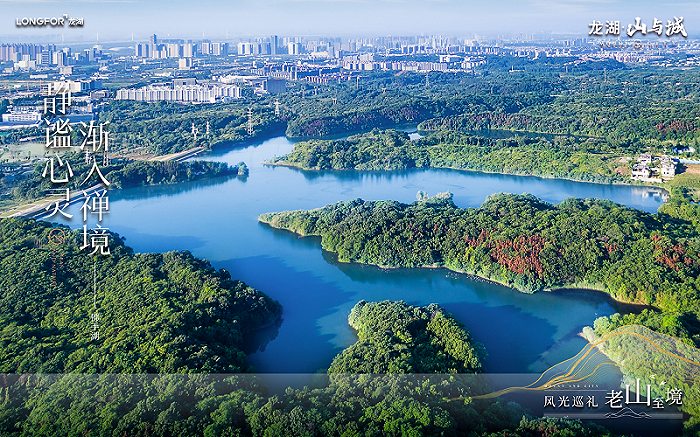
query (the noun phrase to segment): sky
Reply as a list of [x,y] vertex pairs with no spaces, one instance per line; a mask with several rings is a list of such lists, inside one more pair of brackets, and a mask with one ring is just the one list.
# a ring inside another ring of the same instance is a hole
[[[49,34],[62,34],[67,42],[81,36],[84,40],[117,41],[146,41],[150,34],[157,33],[159,38],[208,39],[245,38],[275,34],[282,36],[412,36],[424,34],[437,34],[470,38],[474,35],[508,35],[516,33],[576,34],[587,36],[590,22],[619,21],[624,28],[638,16],[650,27],[655,17],[665,23],[675,17],[683,17],[685,28],[690,38],[700,35],[700,1],[677,0],[669,2],[597,0],[460,1],[456,0],[226,0],[90,0],[76,1],[54,0],[0,0],[0,41]],[[31,28],[15,26],[16,19],[26,17],[59,17],[84,18],[84,27]]]

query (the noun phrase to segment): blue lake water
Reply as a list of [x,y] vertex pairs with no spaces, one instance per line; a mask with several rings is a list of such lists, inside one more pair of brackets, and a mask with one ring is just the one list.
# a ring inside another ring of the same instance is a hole
[[[327,368],[334,356],[357,339],[347,323],[347,316],[357,301],[403,300],[411,304],[439,303],[458,318],[487,349],[489,356],[484,364],[488,372],[537,372],[574,355],[586,344],[577,334],[584,325],[591,325],[596,317],[630,309],[601,293],[572,291],[526,295],[509,288],[480,281],[442,269],[407,269],[385,270],[375,267],[337,262],[335,255],[321,251],[319,238],[300,238],[286,231],[275,230],[256,221],[259,214],[266,212],[317,208],[335,202],[352,199],[414,201],[419,190],[432,195],[449,190],[460,207],[477,207],[490,195],[498,192],[531,193],[549,202],[559,202],[568,197],[599,197],[654,213],[663,202],[660,189],[592,184],[560,180],[449,170],[421,170],[390,172],[315,172],[261,165],[262,161],[291,152],[294,144],[282,136],[253,144],[215,152],[203,158],[235,164],[243,160],[251,170],[247,179],[227,178],[169,186],[146,187],[110,192],[110,212],[102,224],[126,238],[126,243],[139,252],[189,250],[196,256],[208,259],[217,268],[225,268],[235,277],[279,300],[285,309],[281,322],[253,334],[248,346],[249,360],[260,372],[305,373]],[[71,212],[80,216],[76,208]]]

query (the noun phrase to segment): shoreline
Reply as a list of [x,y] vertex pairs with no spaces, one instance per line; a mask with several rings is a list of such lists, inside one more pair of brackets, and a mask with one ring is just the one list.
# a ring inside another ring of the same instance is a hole
[[408,122],[410,123],[403,123],[386,127],[377,127],[366,129],[355,130],[333,134],[318,136],[291,136],[285,135],[287,139],[293,142],[301,142],[315,140],[336,140],[351,137],[349,136],[360,135],[370,132],[375,129],[379,129],[383,131],[388,130],[394,130],[409,133],[405,129],[415,129],[417,132],[422,130],[418,128],[420,123]]
[[213,151],[218,150],[226,149],[228,148],[232,150],[242,147],[246,147],[254,144],[257,142],[261,143],[265,141],[278,136],[282,136],[289,139],[286,135],[286,126],[283,128],[264,130],[261,133],[257,135],[238,140],[224,140],[212,143],[209,149],[205,149],[205,155]]
[[[0,218],[15,218],[20,217],[42,219],[44,215],[48,215],[51,212],[46,212],[46,205],[50,205],[54,202],[63,198],[63,195],[50,195],[17,205],[12,206],[5,210],[0,210]],[[158,156],[154,156],[145,160],[131,160],[131,162],[139,162],[143,161],[158,162],[166,162],[170,161],[179,162],[183,162],[200,154],[205,155],[210,151],[200,147],[194,147],[181,152]],[[84,190],[78,190],[73,194],[70,195],[68,205],[74,204],[80,200],[81,193],[84,191],[91,193],[100,189],[111,190],[119,190],[124,188],[110,188],[106,187],[101,184],[97,184]],[[177,184],[187,181],[180,181],[176,182],[170,182],[163,184],[147,184],[151,186]]]
[[[421,268],[430,269],[443,269],[447,271],[463,275],[474,281],[483,282],[503,286],[519,292],[520,293],[533,295],[542,292],[552,293],[579,290],[584,291],[601,293],[616,303],[624,305],[630,305],[648,308],[658,311],[660,310],[652,305],[639,302],[620,300],[614,297],[606,291],[604,287],[598,288],[587,287],[584,285],[576,287],[576,283],[564,284],[563,285],[544,289],[530,293],[525,292],[492,278],[487,278],[474,273],[453,269],[444,265],[423,265],[414,267],[394,266],[385,266],[377,264],[356,262],[352,261],[343,261],[338,258],[338,253],[321,248],[321,250],[334,254],[337,262],[347,264],[356,264],[364,266],[373,266],[383,270],[408,269],[417,269]],[[278,228],[273,226],[268,222],[258,217],[258,221],[271,227],[271,228],[286,231],[295,234],[300,238],[313,237],[322,238],[322,236],[313,234],[303,235],[288,229]],[[592,286],[597,284],[588,284]]]
[[670,196],[670,188],[649,183],[633,183],[621,181],[599,182],[549,175],[537,175],[526,173],[509,173],[453,167],[415,167],[403,169],[391,170],[367,170],[345,169],[331,169],[305,168],[300,165],[287,161],[278,161],[276,162],[266,161],[259,163],[266,166],[275,166],[293,168],[304,171],[322,172],[327,171],[346,171],[369,172],[387,172],[398,171],[421,170],[450,170],[489,174],[512,176],[531,177],[543,179],[551,179],[575,182],[602,185],[611,185],[637,187],[656,188],[663,192],[662,195]]

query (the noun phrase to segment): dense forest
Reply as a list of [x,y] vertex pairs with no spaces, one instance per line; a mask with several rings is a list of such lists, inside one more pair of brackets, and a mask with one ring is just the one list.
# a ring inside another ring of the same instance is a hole
[[403,131],[374,129],[370,132],[351,136],[345,140],[310,140],[297,143],[291,153],[272,160],[269,164],[296,166],[304,169],[323,170],[333,169],[354,170],[395,170],[413,168],[447,168],[574,179],[578,180],[600,182],[630,182],[628,164],[613,156],[594,152],[603,148],[599,139],[591,138],[584,141],[559,135],[551,141],[543,137],[536,138],[516,135],[507,139],[494,139],[479,135],[463,134],[453,131],[440,131],[413,141]]
[[[608,153],[610,148],[634,151],[648,147],[660,152],[668,144],[698,145],[700,130],[695,119],[700,111],[700,90],[696,72],[647,68],[628,68],[616,61],[573,63],[571,58],[544,58],[535,60],[512,57],[489,56],[486,64],[471,73],[432,72],[426,75],[410,73],[368,72],[355,81],[321,84],[290,82],[286,93],[275,96],[249,98],[244,101],[209,105],[184,105],[162,102],[150,104],[126,101],[111,101],[100,113],[100,122],[109,121],[115,147],[123,149],[146,147],[151,153],[164,154],[199,146],[207,148],[268,136],[284,131],[288,137],[312,138],[390,128],[407,124],[420,124],[422,130],[468,133],[496,129],[567,136],[574,135],[594,137],[598,140],[591,152]],[[248,109],[252,109],[253,134],[248,132]],[[275,100],[280,102],[280,116],[274,115]],[[193,124],[199,133],[197,137],[191,132]]]
[[[611,434],[599,426],[569,420],[530,418],[517,403],[500,400],[473,400],[468,396],[490,392],[489,385],[478,375],[464,375],[481,369],[479,358],[483,353],[482,347],[473,341],[461,325],[436,304],[418,307],[399,302],[368,303],[361,300],[351,311],[349,322],[358,332],[358,342],[345,350],[334,359],[327,377],[319,379],[318,386],[295,390],[289,389],[282,395],[274,395],[258,408],[250,421],[253,435],[278,436],[296,435],[309,436],[477,436],[564,436],[568,435],[601,436]],[[424,372],[429,374],[417,375],[403,372]],[[374,374],[357,374],[358,370]]]
[[[287,135],[291,137],[309,138],[370,130],[374,128],[389,127],[404,124],[416,124],[421,121],[437,117],[440,118],[463,113],[467,111],[488,111],[507,112],[516,111],[535,99],[531,98],[525,103],[509,97],[485,95],[469,95],[454,97],[442,97],[434,96],[429,99],[412,96],[404,91],[398,90],[375,89],[343,90],[341,98],[342,104],[334,103],[332,99],[316,99],[315,105],[311,106],[310,102],[301,100],[295,103],[295,116],[288,122]],[[542,95],[535,98],[546,99]]]
[[357,332],[359,341],[346,349],[334,359],[329,369],[329,373],[366,373],[370,374],[387,373],[468,373],[480,371],[484,352],[483,346],[474,342],[461,324],[434,304],[424,308],[409,306],[402,302],[395,302],[368,303],[361,300],[352,310],[349,317],[349,323]]
[[[630,159],[645,151],[661,154],[678,145],[700,149],[700,128],[696,120],[700,113],[700,81],[697,72],[654,68],[629,68],[617,61],[576,62],[571,58],[524,59],[515,57],[487,56],[486,63],[472,72],[432,72],[425,75],[408,72],[367,72],[355,81],[321,84],[289,81],[287,92],[276,96],[250,97],[239,101],[206,105],[111,101],[99,112],[99,122],[108,122],[114,151],[147,151],[157,156],[202,146],[205,150],[284,133],[290,137],[309,139],[417,124],[429,136],[410,143],[399,134],[383,131],[343,140],[307,141],[285,158],[288,164],[304,168],[385,170],[416,167],[441,167],[564,178],[604,183],[629,182]],[[37,127],[0,132],[0,143],[16,143],[26,137],[42,137],[44,130]],[[667,184],[700,188],[700,180],[692,173],[683,173]],[[31,192],[38,182],[34,180],[20,192]],[[686,149],[685,156],[694,157],[696,153]],[[280,115],[275,115],[275,104],[279,103]]]
[[700,400],[696,395],[700,387],[700,382],[697,377],[698,364],[700,360],[700,349],[693,347],[683,333],[668,333],[666,326],[675,322],[667,320],[673,318],[674,314],[662,313],[657,315],[646,314],[639,317],[621,316],[617,314],[610,317],[602,317],[596,320],[594,328],[586,327],[584,333],[588,340],[620,367],[624,375],[625,383],[634,383],[637,378],[650,386],[651,398],[667,399],[669,389],[682,391],[682,403],[676,407],[690,416],[684,423],[684,435],[696,435],[700,430]]
[[[661,207],[658,214],[650,214],[599,199],[567,199],[557,205],[548,204],[530,195],[495,194],[489,197],[480,208],[457,209],[448,192],[431,198],[420,191],[418,201],[408,205],[392,201],[364,201],[360,199],[338,203],[314,210],[262,214],[258,220],[277,228],[290,230],[303,236],[319,235],[323,249],[336,253],[340,261],[373,264],[385,267],[443,267],[480,276],[528,292],[567,286],[605,291],[619,300],[655,306],[638,314],[616,314],[594,320],[595,335],[604,337],[621,329],[645,330],[642,338],[660,338],[647,345],[637,336],[613,337],[603,351],[619,364],[626,378],[648,378],[652,373],[682,391],[688,399],[680,409],[691,416],[685,423],[685,435],[695,435],[700,426],[700,405],[693,394],[698,388],[696,377],[700,343],[700,306],[697,295],[700,288],[700,246],[697,195],[683,188],[673,188],[670,202]],[[664,355],[657,348],[662,339],[669,353]],[[348,348],[337,360],[350,353]]]
[[548,104],[527,107],[517,113],[509,114],[494,112],[472,112],[425,121],[420,128],[427,130],[435,130],[439,128],[460,131],[477,131],[493,129],[500,129],[568,135],[583,135],[601,137],[620,142],[643,138],[661,141],[666,140],[687,140],[696,145],[698,128],[696,119],[700,110],[700,106],[685,99],[649,103],[634,99],[626,100],[593,94],[576,95],[561,97]]
[[[379,74],[364,83],[364,94],[348,89],[332,89],[313,99],[287,98],[294,114],[288,124],[288,135],[299,137],[319,137],[346,132],[372,131],[363,135],[353,135],[346,140],[314,139],[296,144],[293,152],[274,161],[279,164],[296,166],[307,169],[391,170],[409,168],[452,168],[561,178],[606,183],[630,181],[630,159],[645,151],[661,154],[676,145],[700,148],[700,128],[695,120],[700,112],[700,90],[696,84],[697,74],[689,72],[667,72],[612,68],[604,74],[597,70],[587,70],[565,75],[520,72],[506,75],[494,64],[480,76],[435,73],[430,75],[432,86],[421,86],[420,81],[399,84],[404,77],[389,77]],[[402,124],[420,122],[419,130],[428,135],[413,142],[399,132],[382,129]],[[697,178],[683,174],[674,184],[698,188]],[[405,115],[387,118],[385,113]]]
[[[286,119],[274,117],[274,109],[267,104],[255,106],[252,114],[253,134],[248,134],[248,104],[183,105],[174,103],[160,102],[151,104],[139,102],[114,100],[100,114],[99,122],[109,122],[110,136],[113,147],[117,150],[127,150],[142,147],[157,155],[161,155],[179,152],[195,147],[214,148],[226,143],[237,142],[269,135],[274,132],[283,132],[286,126]],[[193,134],[193,125],[198,134]]]
[[[195,258],[188,252],[171,252],[163,254],[135,254],[115,235],[110,236],[111,256],[95,258],[78,249],[82,241],[79,231],[62,228],[67,238],[62,245],[50,243],[48,237],[53,228],[50,223],[21,219],[3,219],[0,223],[0,290],[0,371],[8,373],[53,373],[76,372],[92,373],[189,372],[239,372],[248,369],[246,358],[240,348],[244,334],[273,322],[280,317],[282,309],[277,302],[239,281],[233,280],[227,272],[214,270],[207,261]],[[98,285],[101,341],[91,341],[90,316],[93,311],[93,268]]]
[[[52,225],[22,220],[0,221],[0,372],[0,425],[3,435],[206,436],[344,435],[603,436],[608,431],[574,421],[528,418],[518,405],[502,401],[473,401],[468,394],[488,389],[477,380],[435,379],[413,381],[403,373],[469,373],[483,371],[480,359],[485,352],[457,322],[437,306],[413,307],[402,302],[359,303],[350,314],[350,325],[357,330],[358,342],[340,353],[315,385],[272,395],[256,377],[238,377],[250,369],[240,346],[248,333],[277,319],[282,311],[277,302],[186,252],[135,254],[112,234],[113,256],[93,259],[76,251],[78,235],[67,230],[68,242],[57,248],[46,241]],[[356,81],[340,84],[292,83],[288,93],[227,104],[189,105],[112,101],[101,111],[99,122],[109,121],[115,150],[143,148],[158,156],[200,146],[207,149],[281,133],[305,139],[367,131],[344,140],[313,139],[301,143],[278,163],[309,169],[389,170],[411,168],[455,168],[609,182],[628,181],[629,166],[619,158],[648,150],[660,154],[675,145],[699,146],[700,76],[694,70],[630,69],[615,61],[572,63],[570,58],[525,59],[493,56],[473,72],[416,74],[372,71]],[[600,336],[624,325],[641,324],[699,346],[700,207],[695,193],[674,187],[671,199],[656,216],[596,199],[568,199],[555,206],[528,195],[493,195],[478,209],[457,209],[448,193],[431,199],[421,192],[416,203],[348,201],[316,210],[263,214],[259,220],[304,235],[321,235],[323,248],[338,253],[339,260],[393,267],[436,266],[471,273],[529,292],[569,285],[600,289],[621,300],[651,304],[662,310],[599,319],[594,327]],[[245,164],[234,167],[216,163],[135,162],[110,165],[106,176],[118,188],[192,180],[204,177],[246,173]],[[20,200],[38,198],[57,187],[38,177],[44,163],[11,194]],[[102,341],[90,341],[93,266],[99,278]],[[0,143],[12,143],[45,132],[37,127],[0,134]],[[417,123],[428,135],[412,142],[401,132],[383,129]],[[78,156],[67,158],[77,175],[88,173]],[[373,378],[347,374],[361,371],[391,374]],[[248,132],[248,107],[253,107],[252,133]],[[274,115],[274,99],[281,101],[281,116]],[[28,372],[69,373],[73,375],[32,375]],[[467,396],[462,402],[444,402],[454,396]],[[497,140],[496,130],[513,131]]]
[[614,61],[583,63],[573,68],[564,66],[572,60],[566,58],[548,59],[541,62],[507,57],[490,57],[487,64],[473,74],[432,72],[428,74],[429,86],[423,75],[379,72],[365,76],[356,84],[316,86],[300,85],[305,91],[288,93],[281,99],[290,115],[287,131],[288,136],[306,138],[357,132],[406,124],[419,124],[422,131],[446,130],[464,133],[496,129],[567,136],[572,135],[595,137],[600,148],[591,151],[607,153],[609,148],[634,150],[650,147],[655,151],[662,151],[664,146],[679,143],[697,146],[700,130],[695,119],[700,111],[700,91],[697,72],[646,68],[628,68]]
[[[317,374],[310,386],[272,394],[259,376],[238,373],[249,369],[238,346],[246,333],[280,316],[278,303],[184,252],[135,255],[115,237],[116,247],[111,257],[94,260],[67,247],[61,252],[63,271],[54,279],[49,276],[52,248],[40,245],[52,228],[49,224],[18,219],[0,221],[3,269],[23,259],[21,272],[2,272],[8,292],[2,299],[0,323],[3,371],[0,375],[0,432],[5,436],[60,436],[79,435],[110,436],[333,436],[525,436],[611,436],[604,428],[571,420],[532,418],[517,404],[501,400],[472,400],[470,396],[491,391],[485,380],[473,372],[481,370],[482,346],[474,342],[460,323],[435,304],[420,308],[400,302],[357,303],[348,320],[358,332],[359,341],[335,357],[327,374]],[[99,303],[101,340],[89,341],[92,294],[90,283],[92,264],[99,273],[100,294]],[[17,284],[8,285],[15,273]],[[414,376],[405,372],[427,372]]]
[[[557,205],[548,204],[530,195],[497,194],[490,196],[480,208],[457,208],[448,192],[429,199],[419,192],[420,200],[408,205],[393,201],[365,201],[358,199],[338,203],[314,210],[262,214],[258,219],[276,228],[286,229],[302,235],[320,235],[322,248],[337,253],[340,261],[373,264],[385,267],[443,267],[480,276],[528,292],[558,287],[573,286],[604,290],[618,300],[648,304],[683,316],[697,322],[700,311],[698,296],[700,268],[700,241],[697,228],[688,223],[665,214],[655,215],[622,206],[606,200],[569,198]],[[700,345],[700,332],[695,332],[692,339]]]

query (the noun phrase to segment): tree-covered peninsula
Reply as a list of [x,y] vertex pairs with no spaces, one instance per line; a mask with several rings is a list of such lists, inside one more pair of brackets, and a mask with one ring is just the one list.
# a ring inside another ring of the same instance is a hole
[[448,192],[432,198],[423,198],[409,205],[393,201],[365,201],[358,199],[338,203],[314,210],[262,214],[258,219],[276,228],[286,229],[299,234],[320,236],[323,249],[337,253],[339,261],[372,264],[384,267],[441,267],[477,275],[528,292],[551,288],[574,286],[604,290],[619,300],[649,304],[667,310],[700,314],[697,291],[700,286],[700,242],[698,231],[691,223],[663,214],[650,214],[605,200],[569,198],[554,206],[529,195],[498,194],[490,196],[479,208],[457,208]]
[[[263,293],[231,278],[227,271],[215,271],[207,261],[196,258],[186,251],[160,254],[136,254],[117,237],[110,235],[111,256],[96,257],[78,249],[84,241],[79,232],[59,227],[66,239],[59,245],[48,238],[54,228],[51,223],[22,219],[2,219],[0,226],[0,372],[64,373],[68,372],[111,373],[239,372],[248,370],[247,359],[242,350],[243,339],[249,332],[275,322],[283,313],[280,304]],[[93,323],[98,325],[99,340],[92,340]],[[96,312],[99,320],[91,318]]]
[[462,324],[435,304],[424,307],[413,307],[401,302],[391,302],[369,303],[361,300],[352,310],[349,317],[349,323],[357,332],[359,341],[336,356],[328,372],[336,373],[470,373],[482,370],[481,361],[485,352],[483,346],[473,340]]
[[487,436],[491,437],[502,436],[610,436],[609,432],[600,426],[562,419],[530,418],[519,404],[499,399],[472,399],[477,395],[492,392],[486,380],[473,372],[481,370],[482,346],[474,341],[460,323],[436,304],[420,307],[389,301],[369,303],[361,300],[351,311],[348,323],[357,330],[358,341],[339,354],[333,361],[327,375],[318,375],[315,386],[294,390],[290,389],[259,404],[249,420],[253,436],[284,437],[289,435],[312,436]]
[[515,174],[521,174],[600,182],[629,181],[629,170],[626,163],[621,163],[619,156],[630,151],[626,148],[608,149],[607,153],[598,152],[603,146],[601,139],[592,138],[581,140],[570,137],[560,136],[551,139],[513,134],[511,138],[495,139],[480,135],[464,134],[454,131],[439,131],[422,138],[411,141],[406,133],[400,131],[375,129],[368,133],[355,135],[346,139],[330,140],[315,139],[297,143],[292,152],[269,162],[271,164],[291,166],[309,170],[397,170],[415,168],[446,168]]
[[[100,166],[101,173],[110,184],[110,188],[121,189],[149,185],[171,184],[241,174],[247,174],[247,168],[243,162],[236,165],[230,165],[226,163],[197,160],[183,162],[173,161],[146,161],[119,159],[106,166]],[[79,153],[68,153],[61,157],[62,163],[70,167],[75,176],[71,178],[66,182],[55,183],[44,173],[49,161],[36,164],[32,172],[25,178],[6,183],[8,197],[15,201],[29,201],[41,198],[48,194],[55,194],[57,190],[64,190],[68,188],[73,192],[101,182],[96,174],[89,181],[84,180],[90,173],[92,162],[86,163],[83,155]]]

